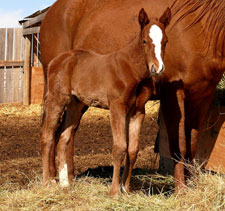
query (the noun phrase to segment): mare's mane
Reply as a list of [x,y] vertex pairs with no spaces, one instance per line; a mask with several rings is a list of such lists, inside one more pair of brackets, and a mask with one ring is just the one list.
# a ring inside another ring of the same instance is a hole
[[196,13],[195,17],[194,17],[192,22],[185,28],[189,29],[198,23],[204,18],[206,20],[203,24],[201,32],[205,33],[204,48],[204,52],[207,54],[209,51],[210,46],[214,45],[214,53],[213,51],[214,56],[219,56],[222,60],[225,56],[224,54],[225,44],[225,0],[175,0],[171,7],[174,15],[178,15],[178,18],[175,24],[179,22],[192,13]]

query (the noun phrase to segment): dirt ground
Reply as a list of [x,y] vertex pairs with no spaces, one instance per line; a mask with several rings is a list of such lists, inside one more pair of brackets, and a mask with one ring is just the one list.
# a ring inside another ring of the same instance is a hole
[[[21,187],[27,186],[34,177],[40,177],[42,171],[39,138],[41,115],[41,105],[31,106],[24,106],[20,104],[14,104],[12,105],[1,105],[0,108],[0,185],[7,183]],[[75,173],[79,175],[86,172],[91,169],[111,167],[112,163],[111,153],[112,149],[112,137],[109,118],[109,112],[106,110],[90,108],[83,117],[78,131],[75,138],[75,153],[74,157]],[[157,120],[159,102],[149,102],[146,106],[146,116],[141,133],[140,144],[140,149],[135,168],[154,170],[158,168],[158,156],[154,152],[154,143],[158,129]]]

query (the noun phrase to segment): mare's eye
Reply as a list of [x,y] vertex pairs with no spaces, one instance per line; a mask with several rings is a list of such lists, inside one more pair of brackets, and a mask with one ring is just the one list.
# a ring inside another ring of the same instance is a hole
[[145,40],[143,40],[143,43],[146,44],[148,42]]

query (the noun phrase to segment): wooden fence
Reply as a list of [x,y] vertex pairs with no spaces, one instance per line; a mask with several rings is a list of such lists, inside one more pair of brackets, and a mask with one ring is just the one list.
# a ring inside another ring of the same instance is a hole
[[43,88],[44,84],[43,80],[43,76],[40,59],[40,54],[39,33],[27,35],[24,38],[23,29],[21,28],[1,28],[0,31],[0,103],[4,103],[23,102],[26,104],[33,103],[40,103],[42,99]]
[[22,35],[22,29],[18,28],[2,28],[0,31],[0,103],[19,102],[23,102],[24,86],[24,76],[23,67],[24,63],[23,58],[24,58],[23,54],[24,50],[24,39]]

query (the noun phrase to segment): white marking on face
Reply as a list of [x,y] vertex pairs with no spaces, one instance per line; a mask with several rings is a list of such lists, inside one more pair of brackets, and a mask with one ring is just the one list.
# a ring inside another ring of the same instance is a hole
[[67,164],[64,164],[64,165],[63,169],[59,172],[59,176],[60,186],[64,187],[68,187],[69,186],[68,173]]
[[149,32],[149,35],[153,42],[152,42],[155,46],[154,50],[156,59],[158,60],[159,66],[158,70],[156,71],[159,72],[163,67],[163,63],[161,55],[161,44],[163,36],[162,30],[161,30],[159,26],[155,25],[152,25]]

